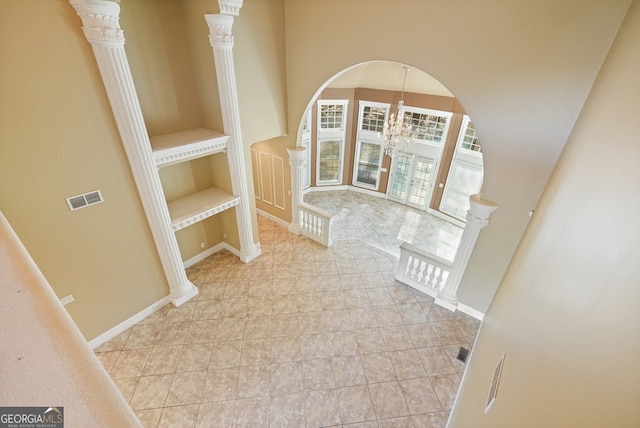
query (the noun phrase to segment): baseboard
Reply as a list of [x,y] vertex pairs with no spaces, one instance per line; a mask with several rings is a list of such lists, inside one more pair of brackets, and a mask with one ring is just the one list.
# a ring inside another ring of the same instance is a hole
[[210,256],[222,250],[222,243],[207,249],[204,251],[194,256],[183,262],[184,268],[188,268]]
[[347,186],[347,190],[379,198],[386,199],[386,194],[372,190],[358,187],[356,186]]
[[169,295],[137,313],[88,342],[89,346],[94,349],[141,321],[158,310],[171,302],[171,296]]
[[458,302],[457,306],[457,310],[466,314],[480,321],[482,321],[484,317],[485,314],[475,309]]
[[286,222],[286,221],[266,212],[262,210],[258,209],[256,209],[257,214],[270,220],[286,228],[290,227],[290,223]]

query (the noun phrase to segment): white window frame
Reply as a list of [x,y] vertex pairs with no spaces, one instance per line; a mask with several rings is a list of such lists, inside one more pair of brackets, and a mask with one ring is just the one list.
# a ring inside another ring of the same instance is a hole
[[436,142],[424,139],[417,138],[416,141],[420,143],[433,145],[440,147],[444,147],[447,137],[449,128],[453,114],[452,112],[443,111],[409,106],[405,105],[400,109],[400,114],[404,121],[405,113],[414,113],[433,116],[443,117],[447,119],[440,141]]
[[[317,135],[316,150],[316,186],[338,185],[342,184],[342,179],[344,168],[346,127],[348,119],[348,100],[317,100],[317,107],[316,134]],[[339,158],[338,177],[334,180],[320,180],[320,150],[322,143],[333,141],[338,142],[340,146],[339,151]],[[323,129],[321,126],[322,106],[327,105],[342,105],[342,122],[340,128]]]
[[[458,136],[454,153],[452,159],[440,204],[439,210],[444,213],[466,223],[466,213],[462,214],[457,213],[446,208],[445,205],[451,189],[449,185],[453,174],[458,166],[470,170],[480,170],[484,177],[482,150],[480,145],[480,150],[476,151],[463,148],[462,146],[469,124],[472,123],[469,116],[465,115]],[[478,193],[482,185],[482,180],[478,189]]]
[[305,150],[305,162],[302,168],[302,190],[309,188],[311,185],[311,170],[310,166],[311,158],[311,146],[312,124],[312,120],[311,109],[309,109],[304,122],[302,131],[301,136],[301,145]]
[[[352,182],[354,186],[360,187],[376,191],[379,189],[380,183],[381,169],[384,155],[383,148],[380,138],[381,132],[366,130],[363,129],[364,113],[366,107],[371,107],[385,109],[384,123],[388,121],[390,108],[390,104],[384,103],[365,101],[359,101],[358,127],[357,130],[355,154]],[[379,149],[379,161],[377,166],[376,179],[376,183],[372,185],[373,184],[358,181],[358,174],[360,163],[360,155],[362,143],[373,144],[377,145]]]

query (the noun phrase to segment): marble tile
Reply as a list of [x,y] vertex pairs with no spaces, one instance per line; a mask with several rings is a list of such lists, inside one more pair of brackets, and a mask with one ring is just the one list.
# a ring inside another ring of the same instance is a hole
[[378,428],[415,428],[415,426],[411,416],[404,416],[402,417],[392,418],[388,419],[378,420]]
[[403,325],[402,319],[395,305],[388,305],[386,306],[377,306],[372,308],[376,317],[379,326],[390,326]]
[[[248,297],[247,300],[246,312],[246,316],[251,317],[268,316],[273,313],[272,301],[272,297]],[[246,331],[246,324],[245,329]]]
[[191,321],[185,321],[183,322],[177,322],[163,323],[155,341],[155,346],[167,346],[180,345],[184,344],[186,338],[190,327]]
[[300,335],[301,355],[303,360],[309,360],[317,358],[329,358],[332,354],[329,344],[329,337],[326,333],[319,334]]
[[418,378],[426,377],[427,375],[419,358],[419,356],[415,349],[407,349],[409,350],[393,351],[388,352],[398,379],[400,380]]
[[116,361],[110,371],[110,374],[113,379],[137,377],[141,376],[150,353],[152,349],[135,349],[133,350],[129,350],[121,351]]
[[207,343],[214,341],[216,336],[218,320],[195,320],[191,322],[185,341],[186,344]]
[[235,404],[235,400],[224,401],[201,403],[197,419],[196,428],[227,428],[233,426],[233,417]]
[[303,372],[303,366],[302,362],[297,361],[295,362],[289,362],[273,364],[271,365],[270,386],[270,395],[280,395],[304,391]]
[[387,382],[371,384],[369,386],[370,393],[376,415],[378,419],[385,419],[409,415],[409,413],[402,391],[398,382],[394,381],[395,382]]
[[406,403],[411,414],[413,415],[438,411],[442,410],[442,406],[428,378],[418,378],[414,379],[404,380],[399,381]]
[[417,352],[423,367],[429,376],[455,373],[456,369],[451,363],[450,359],[442,347],[431,347],[429,348],[422,348],[417,350]]
[[394,305],[395,303],[389,290],[387,287],[383,287],[379,288],[371,288],[365,289],[371,306],[385,306]]
[[214,342],[212,345],[209,364],[209,368],[217,368],[234,367],[239,366],[241,358],[242,341],[238,340],[233,341],[223,342]]
[[154,409],[140,410],[136,410],[135,413],[139,420],[143,428],[157,428],[163,409],[161,408],[156,408]]
[[272,327],[271,317],[267,316],[262,316],[258,317],[250,317],[245,319],[244,339],[252,339],[271,338],[271,325]]
[[179,373],[174,375],[170,389],[166,399],[165,406],[177,406],[189,404],[196,404],[201,402],[203,390],[207,373],[206,371],[201,371],[197,372],[191,372]]
[[242,347],[240,365],[243,366],[265,364],[271,364],[271,338],[263,338],[259,339],[243,340]]
[[400,316],[404,324],[414,324],[425,323],[428,321],[426,316],[420,305],[416,301],[416,303],[401,304],[397,306]]
[[267,364],[262,365],[239,367],[238,388],[237,393],[239,398],[246,398],[269,395],[270,390],[271,366]]
[[125,345],[132,330],[133,329],[129,328],[106,342],[97,347],[94,351],[97,352],[119,351],[123,350]]
[[367,421],[376,420],[375,412],[368,387],[365,385],[360,386],[354,386],[336,389],[340,411],[342,418],[342,422],[346,424]]
[[279,337],[272,337],[271,341],[272,357],[272,362],[301,361],[301,355],[300,336],[281,336]]
[[270,427],[278,427],[305,428],[305,394],[302,392],[271,396],[270,407]]
[[211,355],[211,349],[213,345],[209,342],[204,344],[185,344],[182,348],[178,359],[177,370],[178,373],[185,372],[207,370],[209,366]]
[[431,324],[440,344],[445,345],[459,344],[466,343],[467,341],[466,335],[461,332],[457,325],[455,321],[442,321],[438,322],[431,323]]
[[206,300],[202,301],[198,301],[195,309],[193,315],[192,320],[207,320],[216,319],[220,317],[220,313],[222,306],[222,302],[218,300]]
[[337,426],[341,424],[340,409],[338,403],[337,395],[335,390],[329,390],[307,391],[305,394],[305,415],[307,427],[322,427]]
[[349,312],[351,320],[352,320],[354,329],[372,328],[378,326],[374,311],[369,307],[363,308],[355,308],[350,310]]
[[270,398],[267,395],[266,397],[262,397],[239,399],[235,402],[233,427],[238,428],[265,428],[269,427]]
[[386,346],[379,328],[370,328],[368,329],[358,329],[353,331],[358,345],[358,352],[361,354],[365,354],[381,352],[386,352]]
[[105,352],[96,352],[96,355],[105,369],[109,372],[114,365],[121,351],[107,351]]
[[208,370],[203,390],[202,402],[234,400],[237,396],[237,389],[239,373],[239,369],[237,366],[233,368],[228,368],[212,369]]
[[241,318],[225,318],[219,320],[215,339],[217,341],[226,341],[239,340],[243,338],[245,323],[245,319]]
[[303,378],[303,386],[305,390],[310,390],[333,389],[336,385],[334,378],[334,373],[332,367],[331,359],[325,358],[307,360],[302,362]]
[[135,410],[149,409],[154,408],[164,407],[167,395],[171,386],[173,375],[169,374],[164,375],[158,375],[141,377],[130,402],[131,407]]
[[337,387],[342,387],[360,385],[367,383],[367,379],[362,361],[360,356],[341,356],[331,358],[331,365],[333,373],[333,378]]
[[294,336],[300,334],[300,329],[299,318],[297,314],[278,314],[271,317],[272,319],[272,326],[271,333],[272,337],[285,336]]
[[437,346],[441,345],[439,340],[435,332],[432,327],[430,323],[424,323],[422,324],[416,324],[406,325],[405,327],[411,338],[415,348],[423,348]]
[[151,348],[155,343],[157,337],[160,332],[162,325],[160,324],[143,324],[141,325],[136,325],[130,328],[130,333],[123,347],[126,350],[144,348]]
[[353,329],[353,323],[350,317],[350,310],[340,309],[338,310],[326,310],[323,312],[324,322],[327,332],[344,331]]
[[452,407],[460,382],[460,375],[456,373],[448,374],[433,376],[429,377],[432,386],[435,391],[438,398],[439,399],[443,409],[449,409]]
[[397,379],[391,360],[387,352],[377,353],[360,355],[365,374],[369,383],[373,383],[393,381]]
[[380,331],[387,349],[389,351],[393,351],[411,349],[413,348],[413,343],[404,325],[400,325],[398,326],[386,326],[380,327]]
[[135,377],[133,378],[128,378],[114,379],[114,382],[120,391],[127,402],[131,402],[130,401],[137,387],[140,378]]
[[199,409],[199,404],[194,404],[192,405],[186,405],[174,407],[165,407],[162,413],[158,427],[158,428],[195,427],[196,425]]
[[412,417],[414,424],[416,428],[445,428],[449,417],[449,413],[445,411],[441,411],[439,412],[433,412],[424,414],[414,415]]
[[151,349],[150,353],[143,371],[144,376],[159,374],[167,374],[176,372],[179,357],[182,350],[182,346],[171,346],[167,347],[158,347]]
[[172,305],[168,305],[168,309],[165,316],[163,322],[168,323],[187,322],[192,320],[193,314],[197,304],[197,301],[190,301],[178,307]]

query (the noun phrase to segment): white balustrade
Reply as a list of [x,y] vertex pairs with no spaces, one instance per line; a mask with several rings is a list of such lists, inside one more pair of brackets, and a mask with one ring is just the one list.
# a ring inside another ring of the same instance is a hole
[[298,205],[299,213],[299,218],[300,224],[299,228],[300,234],[307,237],[328,247],[332,245],[332,234],[331,232],[332,218],[331,214],[318,208],[305,203],[301,203]]
[[400,247],[401,253],[397,272],[395,278],[399,281],[404,283],[430,296],[435,298],[440,290],[446,285],[446,282],[453,268],[452,262],[430,253],[411,244],[405,242]]

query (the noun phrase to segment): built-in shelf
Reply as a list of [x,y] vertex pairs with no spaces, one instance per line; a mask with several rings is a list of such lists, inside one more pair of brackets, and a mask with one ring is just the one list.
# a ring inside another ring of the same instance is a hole
[[199,128],[191,130],[183,131],[151,137],[152,154],[154,162],[158,167],[163,167],[209,155],[225,151],[226,149],[229,136],[206,128]]
[[217,188],[209,188],[168,203],[168,207],[170,215],[173,230],[176,231],[235,206],[238,205],[240,198],[232,195],[224,191]]

